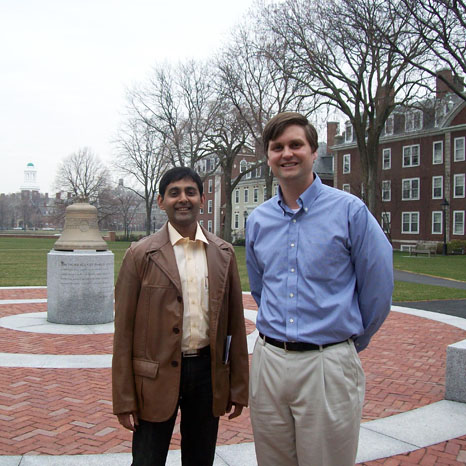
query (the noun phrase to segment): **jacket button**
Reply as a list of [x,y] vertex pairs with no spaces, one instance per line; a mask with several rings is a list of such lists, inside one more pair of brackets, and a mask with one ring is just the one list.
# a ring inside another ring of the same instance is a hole
[[175,328],[174,326],[173,331],[175,334],[179,334],[180,333],[180,329],[176,327]]
[[177,296],[177,300],[178,302],[182,302],[182,297],[181,296]]
[[178,362],[176,361],[172,361],[171,364],[173,367],[177,367],[178,366]]

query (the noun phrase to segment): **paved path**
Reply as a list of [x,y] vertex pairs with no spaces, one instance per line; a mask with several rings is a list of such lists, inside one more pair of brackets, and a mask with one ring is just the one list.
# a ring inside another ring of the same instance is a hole
[[[111,329],[79,329],[74,333],[65,333],[57,325],[54,329],[45,321],[46,291],[44,288],[0,289],[0,454],[0,466],[105,465],[130,465],[130,434],[119,427],[111,411],[110,371],[108,365],[112,342]],[[394,310],[361,358],[367,377],[367,386],[358,460],[362,465],[441,464],[466,464],[466,405],[444,401],[444,379],[446,346],[466,338],[466,320],[393,306]],[[235,421],[221,420],[216,466],[256,466],[248,409],[245,414]],[[247,327],[250,340],[254,341],[254,303],[250,296],[244,295],[244,302],[247,309]],[[179,426],[177,422],[168,465],[179,465]],[[88,361],[108,361],[95,367]]]
[[427,275],[413,273],[394,269],[394,279],[397,281],[401,281],[422,284],[428,285],[441,286],[450,288],[461,289],[466,290],[466,282],[435,277]]

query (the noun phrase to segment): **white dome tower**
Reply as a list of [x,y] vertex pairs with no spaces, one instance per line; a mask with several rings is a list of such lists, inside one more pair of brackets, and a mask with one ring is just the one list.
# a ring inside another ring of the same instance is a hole
[[32,162],[28,163],[24,172],[24,182],[19,189],[22,191],[39,192],[40,188],[37,182],[37,171],[34,166]]

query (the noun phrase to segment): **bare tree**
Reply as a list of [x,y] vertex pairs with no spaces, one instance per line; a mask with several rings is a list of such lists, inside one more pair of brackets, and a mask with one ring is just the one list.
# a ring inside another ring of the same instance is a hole
[[233,176],[233,168],[239,154],[252,149],[247,144],[250,139],[250,131],[248,126],[237,110],[225,99],[222,105],[217,110],[215,118],[212,122],[212,132],[208,135],[207,150],[211,153],[215,155],[218,160],[218,164],[222,171],[225,196],[224,218],[222,222],[222,226],[220,236],[227,241],[231,243],[232,237],[231,232],[232,210],[232,195],[233,191],[242,178],[257,166],[253,166],[234,177]]
[[138,209],[143,199],[132,190],[126,187],[121,183],[114,191],[115,214],[120,221],[123,227],[125,240],[129,240],[129,236],[131,231],[131,225],[134,219]]
[[149,235],[151,231],[151,226],[152,210],[157,193],[158,182],[169,165],[169,159],[167,155],[167,149],[160,135],[144,120],[134,118],[129,120],[125,127],[121,129],[115,143],[117,147],[117,165],[121,173],[128,176],[134,184],[128,185],[127,188],[142,199],[145,205],[146,217],[146,234]]
[[[412,71],[411,60],[420,59],[425,51],[425,46],[420,39],[406,34],[410,26],[406,19],[391,16],[391,11],[384,0],[330,0],[323,3],[317,0],[288,0],[278,5],[263,8],[264,28],[273,32],[273,40],[286,50],[292,76],[305,87],[309,96],[318,95],[321,99],[321,103],[337,109],[347,117],[352,126],[359,151],[362,169],[363,181],[366,187],[368,207],[375,215],[378,183],[378,146],[385,122],[392,110],[420,88],[422,75]],[[387,36],[404,51],[404,55],[397,53],[387,40]],[[280,61],[275,60],[271,50],[269,55],[279,68],[285,69]]]
[[134,89],[128,94],[131,106],[141,120],[158,134],[166,150],[172,166],[186,166],[194,167],[203,158],[209,155],[205,148],[206,136],[210,131],[210,124],[216,112],[216,91],[213,85],[212,71],[208,65],[193,61],[181,63],[175,67],[165,64],[155,67],[152,76],[147,84]]
[[[279,44],[269,42],[270,36],[261,32],[257,19],[252,17],[250,22],[241,26],[234,31],[229,45],[224,48],[217,61],[223,94],[228,98],[244,121],[254,139],[256,156],[266,167],[266,155],[263,148],[262,133],[265,125],[269,119],[279,112],[287,111],[302,111],[307,114],[313,106],[310,100],[303,95],[302,84],[294,78],[289,67],[293,65],[286,57]],[[269,169],[264,170],[266,189],[266,198],[270,198],[272,194],[273,175]],[[275,63],[280,61],[280,67]],[[273,53],[274,59],[269,58]]]
[[96,202],[100,192],[109,186],[110,178],[110,174],[107,168],[89,148],[85,147],[73,153],[64,159],[59,165],[56,177],[55,184],[58,189],[63,191],[72,193],[73,198],[78,198],[87,199],[92,203]]
[[[421,61],[414,57],[408,56],[405,50],[397,43],[390,41],[391,45],[402,55],[410,60],[411,64],[419,68],[424,72],[437,77],[456,94],[466,101],[466,94],[464,93],[462,75],[466,75],[466,3],[462,0],[401,0],[388,0],[392,16],[406,18],[411,29],[409,34],[420,39],[425,46],[431,60],[427,61],[424,56]],[[446,79],[444,75],[436,73],[441,68],[446,68],[454,73],[454,80]]]

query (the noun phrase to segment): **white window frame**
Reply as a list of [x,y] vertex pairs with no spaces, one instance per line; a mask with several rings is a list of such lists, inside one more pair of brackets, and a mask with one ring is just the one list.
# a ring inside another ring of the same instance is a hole
[[342,172],[343,174],[347,174],[351,173],[351,154],[344,154],[342,158]]
[[[420,164],[420,145],[418,144],[414,144],[416,145],[403,146],[402,151],[402,167],[410,167],[419,166]],[[413,153],[412,153],[414,148],[418,149],[417,150],[417,163],[413,163]],[[409,163],[405,163],[405,153],[409,151]]]
[[[404,234],[419,234],[419,227],[420,219],[419,212],[413,211],[415,212],[402,212],[401,215],[401,233]],[[409,217],[409,229],[407,232],[404,228],[404,223],[405,225],[404,219],[405,215]],[[413,223],[413,217],[417,216],[417,223]],[[413,229],[413,224],[417,226],[416,230]]]
[[[464,198],[465,196],[465,175],[464,173],[462,174],[456,174],[454,175],[453,184],[453,197],[456,198]],[[459,191],[458,193],[456,192]]]
[[212,220],[208,220],[208,231],[211,232],[212,232]]
[[[432,211],[432,231],[431,229],[432,234],[443,234],[443,211]],[[435,228],[436,224],[438,226],[438,230],[437,232]]]
[[393,135],[394,131],[394,115],[390,115],[387,119],[385,123],[385,135]]
[[[246,173],[245,178],[246,179],[251,179],[252,177],[252,171],[248,171],[250,172]],[[248,165],[248,169],[250,169],[251,164],[250,163],[246,164]]]
[[243,159],[243,160],[240,161],[240,173],[242,173],[246,171],[247,169],[247,161]]
[[387,202],[391,201],[391,180],[382,180],[382,200],[383,202]]
[[211,214],[212,212],[212,200],[208,200],[208,211],[207,209],[208,214]]
[[274,194],[275,192],[274,196],[277,196],[279,191],[279,186],[277,183],[274,188]]
[[465,137],[457,137],[459,138],[454,138],[454,161],[456,162],[465,160]]
[[352,142],[353,140],[353,127],[351,123],[350,122],[346,122],[345,125],[345,142]]
[[[432,199],[442,199],[443,197],[443,176],[433,176],[432,179]],[[440,190],[440,194],[439,192],[436,196],[435,191],[436,190]],[[436,186],[436,182],[437,184],[439,181],[440,186]]]
[[381,217],[381,225],[382,229],[385,233],[389,233],[391,229],[391,212],[382,212]]
[[423,112],[420,110],[415,110],[407,112],[406,111],[405,118],[405,131],[407,132],[411,132],[421,130],[423,125]]
[[234,193],[235,199],[235,204],[239,204],[240,200],[240,195],[239,190],[237,187],[234,192],[235,194]]
[[259,190],[258,188],[254,188],[253,191],[253,201],[254,203],[258,203],[259,201]]
[[[405,178],[407,179],[402,179],[402,199],[403,201],[408,200],[419,200],[420,198],[420,178]],[[417,195],[413,195],[413,185],[416,181],[417,183]],[[405,184],[409,184],[409,188],[407,189],[405,188]],[[405,195],[406,192],[408,192],[408,196]]]
[[[442,164],[443,162],[443,141],[434,141],[433,144],[433,157],[432,162],[434,165],[437,164]],[[440,150],[438,150],[439,145],[440,146]]]
[[239,229],[239,215],[240,214],[236,213],[234,215],[234,229]]
[[244,203],[248,203],[249,201],[249,190],[248,188],[244,188],[243,197],[244,195],[243,200],[244,198]]
[[213,181],[214,180],[210,179],[208,181],[208,193],[212,193],[213,187]]
[[255,176],[256,178],[260,178],[262,174],[262,166],[258,166],[255,170]]
[[391,148],[384,148],[382,152],[382,168],[383,170],[387,170],[391,169]]
[[199,213],[200,215],[204,214],[204,209],[202,208],[201,207]]
[[[464,210],[462,211],[453,211],[453,229],[452,234],[455,235],[464,235],[465,230],[464,225],[465,216],[465,212]],[[461,221],[458,221],[457,217],[461,217]]]
[[343,184],[342,186],[342,190],[348,193],[352,192],[351,191],[350,186],[350,184]]
[[202,220],[199,220],[200,227],[201,226],[203,226],[204,222],[205,221],[201,219]]

